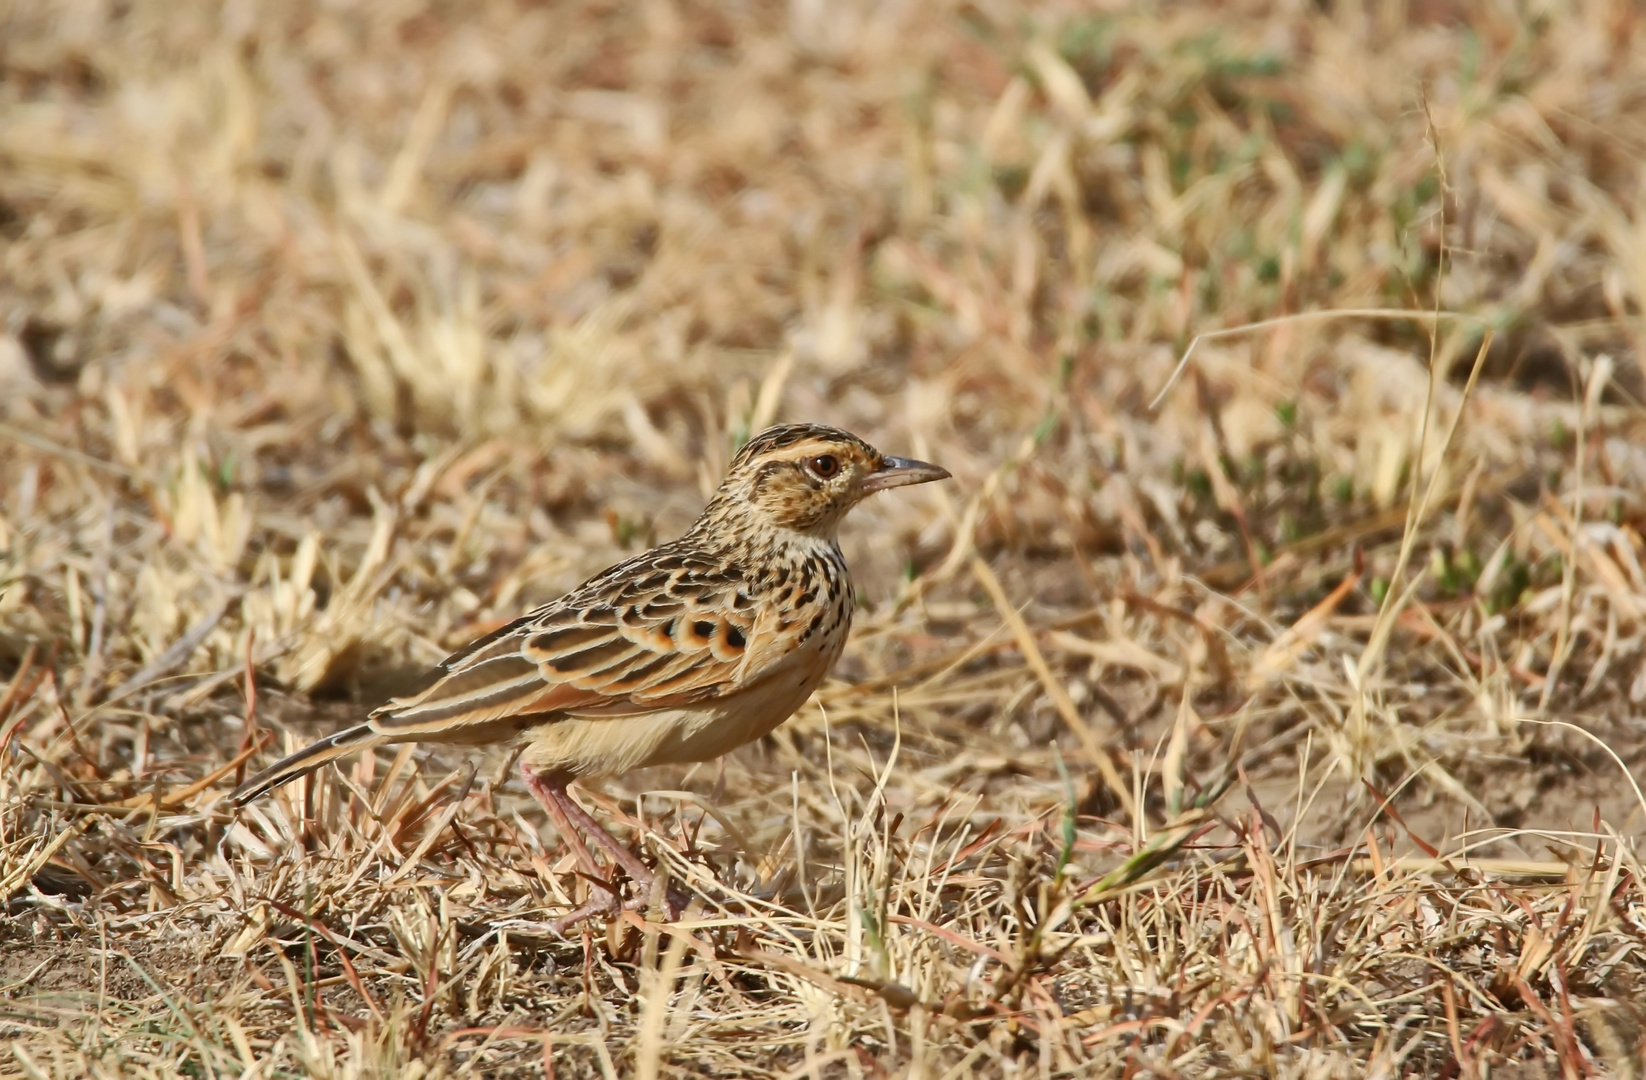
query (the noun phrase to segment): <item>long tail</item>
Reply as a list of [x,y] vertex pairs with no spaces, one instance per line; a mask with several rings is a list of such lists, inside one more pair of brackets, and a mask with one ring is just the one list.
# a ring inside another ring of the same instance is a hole
[[314,771],[327,763],[357,751],[373,747],[389,740],[366,722],[334,734],[296,751],[248,779],[231,793],[230,800],[236,808],[241,807],[276,787]]

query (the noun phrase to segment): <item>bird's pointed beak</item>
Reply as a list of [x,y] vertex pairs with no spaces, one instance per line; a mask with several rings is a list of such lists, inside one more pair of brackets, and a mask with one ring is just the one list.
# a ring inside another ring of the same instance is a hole
[[942,467],[918,460],[888,456],[883,456],[878,469],[864,478],[859,489],[865,494],[892,488],[930,482],[948,478],[952,475]]

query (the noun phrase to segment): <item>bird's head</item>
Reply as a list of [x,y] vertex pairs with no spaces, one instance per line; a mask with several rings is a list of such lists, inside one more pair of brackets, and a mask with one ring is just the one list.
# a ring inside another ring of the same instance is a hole
[[795,424],[770,427],[754,436],[737,451],[727,475],[704,515],[705,519],[730,517],[815,537],[832,539],[841,519],[855,504],[876,491],[948,478],[950,474],[941,467],[920,461],[885,455],[849,432],[821,425]]

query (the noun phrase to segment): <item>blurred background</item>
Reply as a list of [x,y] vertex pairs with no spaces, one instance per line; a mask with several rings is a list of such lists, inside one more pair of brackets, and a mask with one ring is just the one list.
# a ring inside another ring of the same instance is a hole
[[[716,767],[611,785],[715,792],[749,836],[775,850],[798,775],[835,753],[866,755],[849,783],[867,791],[902,725],[891,808],[912,814],[961,792],[1017,822],[1059,806],[1065,754],[1081,813],[1130,835],[1182,782],[1249,752],[1249,792],[1319,850],[1357,841],[1384,790],[1435,843],[1470,828],[1646,826],[1625,774],[1643,755],[1641,318],[1646,289],[1646,17],[1632,0],[1090,3],[958,2],[189,2],[0,2],[0,673],[10,679],[0,736],[33,749],[6,762],[8,815],[41,838],[62,828],[49,799],[109,802],[212,775],[249,745],[244,675],[255,671],[276,749],[356,715],[454,647],[691,522],[741,438],[773,421],[823,421],[951,469],[957,481],[871,501],[843,530],[863,606],[851,650],[819,701],[764,744]],[[0,861],[10,886],[156,896],[119,844],[97,858],[24,845]],[[199,838],[178,841],[179,875],[211,872]],[[1490,853],[1546,859],[1543,845],[1493,835]],[[1090,767],[1098,744],[1131,790],[1117,791]]]
[[[1445,374],[1429,429],[1438,430],[1487,328],[1495,333],[1460,451],[1499,487],[1569,463],[1575,404],[1604,357],[1606,402],[1638,401],[1637,317],[1646,276],[1636,9],[1630,3],[1025,5],[943,4],[117,4],[13,4],[5,11],[0,156],[6,521],[43,596],[8,590],[7,625],[62,632],[62,619],[25,609],[66,602],[67,545],[111,551],[105,674],[168,648],[203,589],[249,587],[242,606],[269,618],[273,567],[309,543],[319,586],[335,592],[371,548],[386,505],[419,542],[400,582],[464,620],[509,611],[688,521],[740,436],[775,418],[848,426],[891,450],[931,454],[956,472],[955,505],[987,483],[965,541],[1071,570],[1117,557],[1148,576],[1256,558],[1333,522],[1404,504],[1414,478],[1430,360]],[[879,502],[849,538],[871,597],[955,547],[957,518],[920,498]],[[1308,311],[1437,308],[1470,317],[1303,320],[1205,344],[1158,412],[1147,406],[1195,335]],[[202,643],[219,662],[242,653],[233,615]],[[1626,447],[1607,457],[1629,504],[1640,464]],[[91,472],[18,436],[22,430],[106,463]],[[165,533],[139,574],[121,560]]]

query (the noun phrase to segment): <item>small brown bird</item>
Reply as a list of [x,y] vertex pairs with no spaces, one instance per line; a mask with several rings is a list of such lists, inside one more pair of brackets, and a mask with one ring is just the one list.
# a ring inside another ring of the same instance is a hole
[[[301,749],[247,780],[230,796],[236,807],[346,754],[387,744],[428,741],[476,745],[509,742],[522,746],[521,769],[526,785],[545,807],[586,875],[601,883],[601,871],[578,831],[590,836],[649,897],[653,872],[572,799],[566,788],[574,778],[612,776],[650,765],[707,761],[770,732],[803,705],[840,655],[849,632],[854,592],[835,534],[849,509],[876,491],[948,478],[948,471],[925,462],[887,456],[847,432],[820,425],[782,425],[762,431],[737,451],[727,476],[694,525],[682,537],[611,567],[574,590],[476,641],[439,664],[437,681],[417,695],[392,699],[371,713],[367,721]],[[616,894],[605,894],[559,921],[561,928],[620,907]]]

